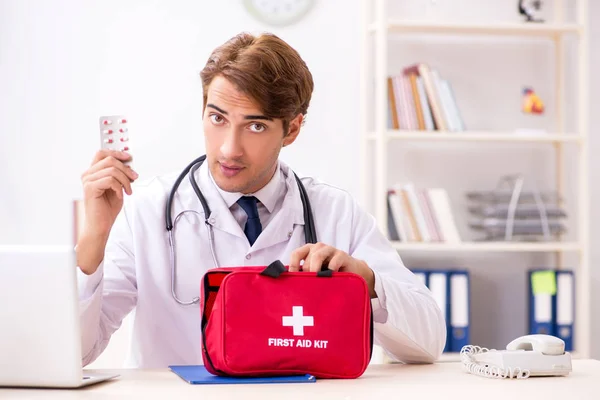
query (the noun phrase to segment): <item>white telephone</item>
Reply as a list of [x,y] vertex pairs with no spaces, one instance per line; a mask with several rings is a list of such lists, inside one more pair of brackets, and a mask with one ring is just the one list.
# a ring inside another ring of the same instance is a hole
[[464,346],[461,350],[461,361],[465,369],[470,373],[492,378],[515,378],[522,379],[531,376],[559,376],[568,375],[572,369],[570,353],[564,351],[564,341],[557,337],[541,334],[534,334],[520,337],[509,343],[506,350],[490,350],[476,346]]

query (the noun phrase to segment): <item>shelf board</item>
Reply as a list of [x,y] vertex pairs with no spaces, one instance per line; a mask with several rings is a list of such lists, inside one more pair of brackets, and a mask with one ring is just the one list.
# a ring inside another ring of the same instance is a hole
[[[442,131],[428,131],[392,130],[388,130],[385,135],[388,140],[434,141],[459,141],[482,142],[528,142],[551,143],[559,142],[574,143],[580,143],[583,139],[581,135],[570,133],[561,134],[553,133],[544,134],[528,133],[517,133],[509,131],[505,132],[479,131],[452,132]],[[369,133],[366,137],[370,140],[376,140],[376,133]]]
[[449,252],[549,252],[558,251],[562,252],[571,251],[578,251],[581,247],[579,243],[575,242],[465,242],[459,243],[421,242],[403,242],[393,241],[392,244],[395,249],[401,251],[424,251],[429,252],[433,251],[442,252],[446,251]]
[[[415,33],[454,34],[480,34],[495,35],[528,36],[542,36],[551,37],[556,35],[573,33],[578,34],[582,32],[582,26],[575,24],[524,23],[517,23],[463,24],[442,23],[413,21],[399,21],[389,20],[386,25],[388,32]],[[378,25],[374,23],[369,25],[369,32],[375,32]]]

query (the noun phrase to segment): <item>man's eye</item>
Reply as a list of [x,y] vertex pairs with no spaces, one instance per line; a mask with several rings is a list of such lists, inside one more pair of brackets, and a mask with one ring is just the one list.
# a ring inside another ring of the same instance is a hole
[[265,130],[266,129],[264,125],[262,124],[256,123],[254,123],[250,125],[250,129],[254,132],[261,132]]
[[215,114],[211,114],[210,117],[211,121],[216,124],[220,124],[223,122],[223,118],[221,115]]

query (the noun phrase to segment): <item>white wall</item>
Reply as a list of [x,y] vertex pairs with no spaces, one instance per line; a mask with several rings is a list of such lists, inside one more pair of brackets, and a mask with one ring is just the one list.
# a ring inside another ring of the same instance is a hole
[[[249,18],[238,0],[209,1],[121,1],[87,2],[60,0],[54,2],[5,0],[0,3],[0,121],[0,188],[0,243],[71,243],[70,201],[81,196],[79,178],[98,147],[97,116],[106,113],[126,113],[130,118],[135,168],[143,178],[180,168],[204,149],[201,128],[201,87],[198,74],[212,49],[241,30],[270,30],[279,34],[299,50],[313,73],[316,86],[308,121],[298,141],[282,155],[300,174],[313,174],[358,195],[358,140],[359,130],[358,85],[359,0],[321,0],[305,21],[288,28],[272,29]],[[419,59],[435,63],[454,85],[467,122],[471,127],[505,129],[509,126],[532,124],[515,112],[520,96],[510,88],[534,81],[552,106],[551,75],[536,72],[535,60],[553,61],[549,47],[536,42],[525,48],[507,40],[488,47],[485,41],[470,42],[455,38],[429,41],[400,41],[390,62],[391,69]],[[525,325],[523,267],[549,261],[541,256],[484,255],[427,260],[403,254],[408,266],[467,265],[474,273],[473,343],[498,347],[522,332]],[[477,158],[466,158],[464,149],[454,145],[439,149],[438,157],[427,157],[419,145],[397,150],[405,156],[395,160],[393,179],[412,179],[421,186],[442,183],[449,188],[459,209],[461,190],[489,184],[497,175],[522,169],[549,186],[553,176],[539,172],[538,164],[551,161],[548,150],[531,149],[534,153],[517,152],[521,162],[513,164],[515,149],[503,146],[482,148]],[[430,18],[467,18],[467,8],[483,18],[516,19],[513,2],[468,0],[460,10],[449,0],[431,2],[396,2],[395,14],[402,17],[427,12]],[[120,331],[97,366],[116,365],[124,356],[127,330]],[[592,48],[591,71],[600,65],[596,27],[590,36]],[[596,89],[600,84],[591,72],[592,107],[599,102]],[[592,172],[592,201],[600,199],[600,189]],[[600,334],[600,319],[595,308],[594,335]],[[594,292],[600,290],[600,272],[595,268]],[[592,108],[591,133],[600,123]],[[591,16],[600,15],[600,4],[591,4]],[[600,231],[592,224],[592,241],[600,237]],[[476,162],[490,160],[486,168],[473,168]],[[600,257],[597,249],[592,255],[592,268]],[[591,135],[593,149],[600,148],[600,142]],[[594,357],[600,357],[600,345],[594,345]],[[546,116],[542,124],[550,127],[553,121]],[[593,172],[600,161],[591,158]],[[593,210],[593,221],[599,219],[598,211]],[[490,81],[486,75],[493,74],[499,78]],[[485,63],[476,67],[475,60]]]
[[[261,31],[270,29],[249,17],[238,0],[210,1],[117,1],[87,2],[63,0],[49,1],[0,1],[0,113],[3,144],[0,148],[0,181],[5,189],[0,198],[0,243],[62,243],[70,241],[70,200],[80,196],[80,174],[86,169],[99,145],[97,119],[104,113],[124,113],[129,115],[134,167],[143,179],[155,174],[179,169],[204,151],[201,124],[202,93],[199,72],[213,49],[240,31]],[[358,191],[358,184],[348,170],[357,151],[356,100],[358,66],[355,62],[339,64],[338,60],[356,60],[358,34],[356,30],[357,10],[341,1],[319,2],[306,21],[291,27],[273,30],[299,51],[312,71],[316,86],[307,124],[296,144],[283,152],[283,158],[301,173],[317,175],[353,192]],[[329,16],[343,14],[332,31]],[[350,152],[339,152],[339,139],[343,139]]]

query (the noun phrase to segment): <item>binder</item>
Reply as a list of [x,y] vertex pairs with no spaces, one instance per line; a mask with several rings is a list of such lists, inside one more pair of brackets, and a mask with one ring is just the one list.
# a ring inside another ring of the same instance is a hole
[[540,269],[533,269],[528,272],[529,282],[529,334],[544,334],[556,336],[554,326],[556,314],[555,300],[556,290],[556,275],[554,270]]
[[450,291],[449,295],[450,303],[450,334],[448,338],[450,342],[450,352],[460,352],[462,348],[470,343],[470,292],[469,287],[470,277],[468,271],[464,270],[455,270],[450,273]]
[[173,365],[168,368],[189,384],[254,384],[277,383],[312,383],[316,382],[316,378],[311,375],[284,376],[272,377],[254,377],[250,378],[242,377],[234,377],[216,376],[208,372],[203,365]]
[[420,269],[413,269],[412,271],[413,273],[417,278],[424,286],[429,287],[428,277],[429,275],[429,271]]
[[446,336],[447,338],[443,352],[450,352],[450,332],[449,328],[450,316],[449,287],[450,281],[449,277],[450,273],[449,271],[441,271],[430,271],[428,278],[429,288],[436,302],[441,310],[446,323]]
[[575,304],[575,287],[573,271],[564,270],[556,271],[556,314],[555,335],[565,342],[565,351],[573,351],[573,335]]

